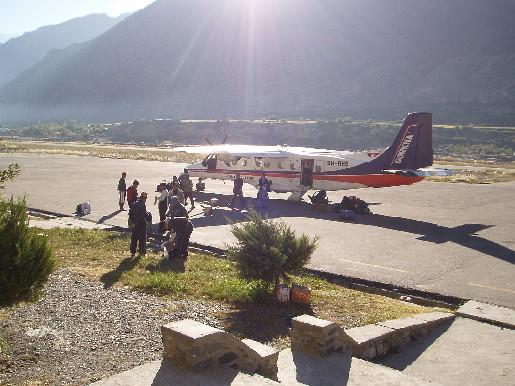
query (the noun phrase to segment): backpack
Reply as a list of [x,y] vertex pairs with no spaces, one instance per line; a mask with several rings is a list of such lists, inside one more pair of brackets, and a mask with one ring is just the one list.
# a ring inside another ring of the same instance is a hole
[[79,203],[76,207],[76,210],[77,214],[82,216],[91,213],[91,206],[89,202],[84,202],[80,204]]
[[131,186],[127,190],[127,201],[129,202],[133,202],[137,201],[137,192],[135,188]]

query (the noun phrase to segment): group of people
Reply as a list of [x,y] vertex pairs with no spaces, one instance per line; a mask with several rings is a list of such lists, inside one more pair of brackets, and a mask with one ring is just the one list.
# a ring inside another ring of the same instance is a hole
[[[187,169],[178,177],[174,176],[171,183],[162,182],[158,185],[154,203],[158,205],[159,215],[159,230],[164,233],[170,230],[171,238],[165,245],[173,256],[183,259],[187,259],[189,239],[194,227],[189,219],[189,213],[185,207],[190,200],[191,209],[195,209],[195,203],[193,195],[193,185]],[[127,173],[123,172],[118,184],[120,212],[126,210],[124,206],[127,200],[129,213],[128,225],[131,231],[131,239],[130,248],[131,256],[135,256],[137,248],[140,254],[146,254],[147,229],[152,222],[151,214],[147,210],[146,204],[148,197],[148,192],[143,192],[138,195],[139,180],[135,180],[127,189],[126,182]],[[258,182],[259,186],[257,197],[257,207],[265,207],[268,200],[268,194],[271,190],[272,183],[263,172]],[[242,208],[247,206],[243,193],[243,180],[238,171],[234,180],[233,195],[228,206],[233,208],[238,198]]]
[[[189,238],[193,230],[193,226],[189,218],[188,212],[185,208],[186,200],[190,200],[191,208],[194,209],[193,184],[186,168],[179,178],[174,176],[171,184],[161,183],[156,191],[160,194],[156,196],[154,204],[160,203],[158,207],[160,216],[159,229],[163,232],[170,230],[173,237],[168,244],[170,251],[177,257],[186,259],[188,254],[187,249],[189,242]],[[135,179],[130,187],[126,189],[126,181],[127,173],[123,172],[118,184],[120,212],[124,210],[125,200],[129,207],[129,226],[131,233],[130,253],[134,257],[137,248],[141,255],[146,253],[147,227],[152,223],[152,218],[146,207],[148,192],[143,192],[138,196],[137,190],[140,183]]]
[[[269,198],[268,194],[271,190],[272,181],[266,178],[265,172],[263,172],[258,182],[257,205],[259,207],[264,207]],[[241,207],[246,207],[246,203],[244,198],[242,189],[244,183],[239,172],[236,172],[236,177],[234,181],[233,194],[228,207],[234,208],[235,203],[236,199],[240,199]]]

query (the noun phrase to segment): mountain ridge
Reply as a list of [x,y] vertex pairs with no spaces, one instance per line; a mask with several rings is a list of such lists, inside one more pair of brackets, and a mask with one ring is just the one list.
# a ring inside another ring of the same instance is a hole
[[0,87],[8,83],[13,80],[24,71],[32,67],[42,60],[50,50],[65,48],[73,44],[90,40],[105,32],[121,20],[125,18],[127,14],[122,15],[116,18],[110,17],[105,14],[92,14],[83,17],[79,17],[56,25],[51,25],[38,28],[34,31],[28,32],[9,40],[0,46]]
[[515,14],[515,3],[499,0],[487,4],[479,0],[425,1],[393,0],[386,3],[369,0],[247,0],[160,0],[135,13],[91,41],[53,52],[46,58],[0,90],[0,120],[8,122],[50,121],[70,119],[94,122],[115,122],[157,118],[245,118],[270,116],[335,118],[349,115],[354,118],[397,119],[410,111],[432,111],[436,122],[502,124],[515,123],[515,89],[510,82],[515,66],[515,50],[510,43],[515,34],[510,15]]

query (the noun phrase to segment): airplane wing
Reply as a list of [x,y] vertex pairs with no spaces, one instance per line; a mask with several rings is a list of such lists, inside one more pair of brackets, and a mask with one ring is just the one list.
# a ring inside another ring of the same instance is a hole
[[266,157],[275,158],[283,158],[287,156],[285,152],[283,151],[281,146],[270,146],[248,145],[235,145],[223,144],[225,145],[201,146],[189,146],[174,148],[173,151],[180,151],[197,154],[225,154],[237,157],[253,157],[262,158]]
[[442,176],[451,176],[455,174],[452,170],[448,169],[431,169],[426,168],[422,169],[407,169],[401,170],[395,169],[397,170],[384,170],[393,173],[404,172],[421,177]]

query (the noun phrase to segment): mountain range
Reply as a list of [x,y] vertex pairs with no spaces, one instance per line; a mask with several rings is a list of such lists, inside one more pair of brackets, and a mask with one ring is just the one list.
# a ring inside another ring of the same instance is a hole
[[93,14],[84,17],[76,18],[60,24],[42,27],[34,31],[25,33],[21,36],[10,39],[5,43],[0,45],[0,87],[8,83],[13,80],[19,75],[39,62],[44,59],[48,52],[54,49],[62,49],[68,47],[73,44],[91,40],[105,32],[121,20],[127,16],[127,13],[116,18],[110,17],[104,14]]
[[158,0],[149,6],[129,16],[92,40],[49,52],[44,59],[22,73],[0,89],[0,125],[73,119],[90,122],[121,122],[155,118],[198,119],[253,118],[274,115],[278,117],[331,119],[348,116],[358,119],[394,120],[403,118],[409,111],[431,111],[436,123],[506,125],[515,126],[515,22],[515,2],[508,0],[388,0]]

